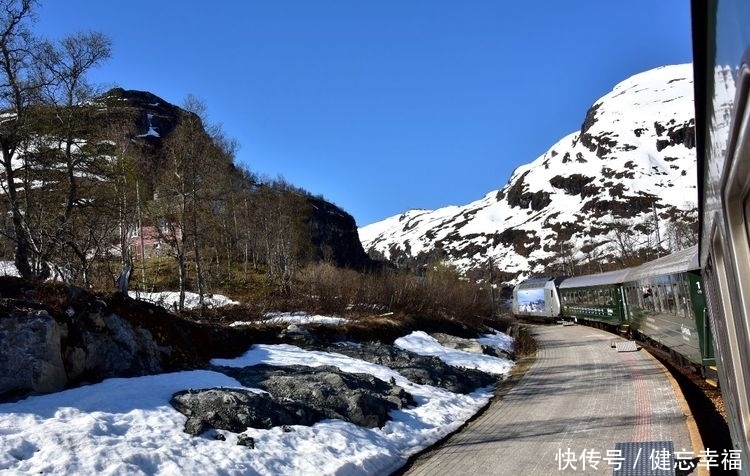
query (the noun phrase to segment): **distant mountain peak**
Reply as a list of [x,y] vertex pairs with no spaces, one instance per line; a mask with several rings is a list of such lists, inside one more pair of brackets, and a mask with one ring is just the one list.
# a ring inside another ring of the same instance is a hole
[[695,208],[697,201],[692,66],[688,64],[661,67],[632,76],[615,86],[612,91],[594,103],[585,114],[581,129],[562,138],[537,159],[516,169],[505,186],[468,205],[446,207],[431,211],[415,210],[360,228],[359,234],[365,248],[371,255],[405,265],[417,266],[436,259],[446,260],[465,271],[485,268],[489,259],[509,276],[538,274],[557,269],[597,266],[601,263],[634,260],[655,245],[657,223],[662,247],[678,249],[690,240],[690,229],[698,222]]

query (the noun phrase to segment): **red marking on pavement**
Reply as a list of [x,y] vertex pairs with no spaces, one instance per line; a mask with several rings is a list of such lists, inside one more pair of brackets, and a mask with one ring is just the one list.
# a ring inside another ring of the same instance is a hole
[[630,372],[634,390],[635,408],[633,437],[633,441],[649,441],[651,437],[651,407],[646,379],[644,378],[643,374],[634,358],[634,354],[628,353],[622,353],[624,360]]

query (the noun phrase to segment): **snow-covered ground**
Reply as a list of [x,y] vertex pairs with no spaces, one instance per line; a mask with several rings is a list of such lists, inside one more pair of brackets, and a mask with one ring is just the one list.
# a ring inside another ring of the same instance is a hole
[[[169,309],[173,308],[179,301],[179,292],[172,291],[164,292],[152,292],[130,291],[129,294],[130,298],[151,302]],[[208,307],[219,307],[229,305],[240,304],[225,296],[216,294],[204,295],[204,305]],[[191,309],[199,306],[199,294],[186,291],[184,305],[186,309]]]
[[305,312],[299,311],[301,312],[273,312],[265,314],[263,322],[274,324],[313,324],[336,325],[344,324],[348,322],[346,318],[317,315],[310,315]]
[[0,276],[20,276],[15,266],[14,262],[10,261],[0,261]]
[[[333,353],[310,351],[288,345],[257,345],[237,359],[217,359],[212,363],[229,366],[245,366],[263,363],[274,365],[336,366],[345,371],[368,373],[386,381],[393,380],[414,396],[417,406],[391,412],[392,420],[380,429],[368,429],[338,420],[326,420],[309,427],[295,425],[290,433],[278,428],[268,430],[249,429],[245,432],[255,440],[255,449],[237,445],[237,434],[223,431],[225,442],[209,436],[193,437],[182,431],[186,418],[169,405],[170,397],[179,390],[218,387],[244,388],[239,382],[219,372],[198,370],[127,379],[110,379],[101,383],[0,405],[0,474],[88,475],[361,475],[385,475],[401,467],[410,455],[432,445],[460,426],[487,403],[492,395],[492,388],[480,389],[469,395],[456,394],[436,387],[415,384],[389,368]],[[450,364],[476,368],[499,374],[508,374],[513,363],[509,360],[472,354],[443,347],[426,334],[419,332],[400,339],[399,345],[415,352],[438,356]],[[500,333],[482,336],[481,342],[510,350],[511,339]]]

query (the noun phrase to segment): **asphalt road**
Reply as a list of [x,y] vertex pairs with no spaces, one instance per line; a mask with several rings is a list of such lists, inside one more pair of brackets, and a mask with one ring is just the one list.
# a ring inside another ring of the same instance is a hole
[[[539,346],[536,359],[529,370],[507,394],[495,400],[482,415],[437,448],[417,458],[403,474],[411,476],[468,475],[477,476],[612,475],[616,468],[619,474],[636,474],[628,465],[646,464],[652,456],[655,469],[666,467],[665,453],[657,442],[672,442],[670,454],[681,457],[699,454],[702,449],[696,430],[690,428],[687,406],[681,403],[681,395],[665,369],[643,349],[633,352],[618,352],[609,345],[616,336],[585,326],[537,326],[534,330]],[[628,449],[643,449],[639,455],[627,454],[627,461],[618,460]],[[701,468],[696,468],[691,475],[705,474]],[[665,471],[648,474],[674,474]]]

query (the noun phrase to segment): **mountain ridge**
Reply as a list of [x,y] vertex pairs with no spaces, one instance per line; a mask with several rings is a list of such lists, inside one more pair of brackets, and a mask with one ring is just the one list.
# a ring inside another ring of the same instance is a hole
[[463,206],[454,205],[433,210],[411,210],[359,229],[360,239],[370,256],[389,260],[400,266],[420,266],[437,259],[449,262],[465,272],[485,268],[489,259],[509,277],[552,272],[576,273],[576,267],[606,264],[627,264],[648,254],[658,236],[663,249],[677,249],[690,244],[690,231],[698,221],[694,206],[697,202],[692,77],[692,65],[684,64],[665,66],[637,74],[619,83],[586,111],[580,130],[564,136],[539,157],[516,168],[503,188],[486,193],[482,198]]

